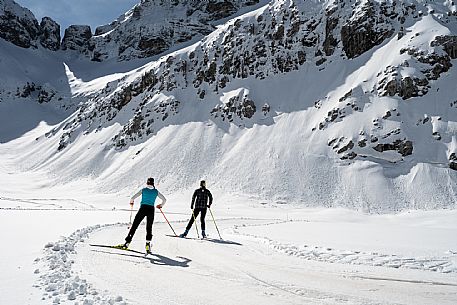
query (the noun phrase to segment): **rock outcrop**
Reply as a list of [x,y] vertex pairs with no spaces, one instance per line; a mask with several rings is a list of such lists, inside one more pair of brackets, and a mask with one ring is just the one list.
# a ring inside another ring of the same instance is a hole
[[85,25],[73,25],[68,28],[65,31],[64,37],[62,41],[62,45],[61,46],[62,50],[70,50],[77,51],[83,54],[87,55],[93,50],[94,46],[91,41],[92,33],[90,27]]
[[37,47],[36,41],[40,32],[40,28],[37,21],[32,13],[27,9],[20,6],[11,0],[0,0],[0,37],[20,47],[24,48]]
[[402,155],[403,156],[407,156],[412,154],[413,152],[413,145],[411,141],[407,140],[396,140],[394,143],[377,144],[373,149],[379,152],[382,152],[392,150],[396,151]]
[[452,169],[457,171],[457,154],[455,153],[451,153],[449,157],[449,167]]
[[[362,54],[383,42],[387,38],[391,36],[394,32],[393,23],[386,18],[392,17],[385,14],[390,14],[390,10],[386,8],[387,4],[384,2],[380,5],[373,1],[364,1],[359,5],[354,7],[353,17],[342,26],[341,31],[341,37],[344,51],[349,58],[354,58]],[[406,15],[409,11],[405,11]],[[380,7],[374,7],[378,5]],[[380,13],[384,11],[384,14]]]
[[58,50],[60,47],[60,27],[55,21],[48,17],[44,17],[39,25],[38,22],[32,12],[11,0],[0,0],[0,37],[11,43],[23,48],[36,48],[40,45],[45,48],[54,51]]
[[93,52],[81,52],[89,55],[93,61],[101,61],[111,58],[116,58],[120,61],[154,56],[164,52],[173,46],[197,38],[202,38],[214,30],[218,20],[231,16],[242,8],[256,4],[260,0],[223,0],[199,1],[177,0],[173,1],[155,0],[142,0],[139,4],[110,24],[98,27],[91,42],[94,46]]
[[42,46],[50,50],[56,51],[60,48],[61,42],[60,29],[60,25],[49,17],[44,17],[40,24],[40,42]]

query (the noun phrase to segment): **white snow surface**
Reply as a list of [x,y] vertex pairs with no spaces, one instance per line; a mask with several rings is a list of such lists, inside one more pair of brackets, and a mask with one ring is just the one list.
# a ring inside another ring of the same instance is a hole
[[[44,172],[23,173],[12,171],[12,163],[6,157],[0,164],[1,185],[0,190],[0,228],[5,246],[0,255],[0,294],[5,304],[236,304],[348,304],[454,304],[457,300],[457,250],[455,242],[455,232],[457,228],[457,214],[455,210],[413,211],[396,214],[373,215],[346,209],[305,208],[298,204],[275,204],[239,196],[222,194],[213,189],[215,200],[212,209],[223,241],[219,236],[210,215],[206,218],[209,240],[197,240],[195,228],[190,231],[188,239],[176,238],[160,213],[156,212],[153,230],[153,254],[145,258],[143,254],[88,246],[92,244],[114,245],[121,243],[127,233],[130,214],[127,193],[109,194],[95,193],[92,180],[78,180],[69,185],[53,185]],[[189,203],[192,191],[164,193],[168,200],[164,212],[178,234],[182,232],[190,215]],[[143,223],[138,229],[130,248],[142,252],[144,247],[145,227]],[[160,181],[156,187],[162,190]]]
[[[89,244],[115,245],[121,243],[127,233],[130,214],[127,197],[92,194],[80,191],[91,187],[81,182],[67,189],[48,187],[42,192],[43,177],[28,177],[29,189],[23,190],[21,181],[26,177],[10,174],[11,194],[0,198],[0,230],[15,234],[3,234],[3,242],[9,246],[2,249],[1,260],[0,293],[5,304],[257,304],[452,304],[457,301],[457,251],[455,237],[457,214],[455,210],[424,211],[407,212],[394,215],[370,215],[345,209],[311,209],[298,206],[265,204],[248,198],[216,196],[212,211],[223,239],[221,240],[209,214],[206,220],[209,238],[205,240],[196,239],[196,231],[193,227],[186,240],[172,236],[173,232],[157,210],[153,230],[153,254],[146,257],[140,253],[90,246]],[[177,234],[182,233],[189,216],[190,192],[180,195],[164,194],[169,198],[164,211]],[[142,252],[144,248],[145,227],[143,223],[138,229],[130,248]],[[7,189],[1,188],[1,194],[8,194]]]
[[[127,233],[130,214],[128,203],[130,193],[104,194],[97,192],[92,180],[78,180],[66,185],[54,185],[45,171],[17,172],[3,151],[0,166],[0,228],[4,245],[0,255],[0,292],[2,303],[11,304],[236,304],[413,304],[454,304],[457,300],[457,250],[455,242],[457,215],[456,210],[413,211],[396,214],[373,215],[346,209],[305,208],[299,204],[273,203],[213,191],[215,200],[212,208],[222,241],[209,213],[206,220],[209,240],[198,240],[193,226],[188,239],[176,238],[160,213],[156,211],[153,233],[153,255],[146,257],[139,253],[88,246],[92,244],[116,245],[122,242]],[[178,234],[182,232],[189,217],[192,190],[172,193],[164,192],[159,181],[157,187],[168,198],[164,212]],[[144,222],[138,229],[130,248],[142,252],[144,247],[145,229]]]

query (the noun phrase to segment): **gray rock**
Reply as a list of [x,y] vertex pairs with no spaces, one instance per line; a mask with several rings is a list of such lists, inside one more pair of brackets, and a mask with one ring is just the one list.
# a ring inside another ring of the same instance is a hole
[[64,50],[71,50],[78,51],[84,54],[88,54],[90,50],[91,43],[90,42],[92,35],[90,26],[84,25],[72,25],[64,31],[65,32],[61,47]]
[[348,150],[349,150],[353,149],[354,145],[353,141],[351,140],[350,140],[347,145],[344,146],[337,151],[338,154],[340,154],[347,151]]
[[457,157],[456,153],[451,153],[451,155],[449,157],[449,167],[452,169],[457,171]]
[[20,6],[13,1],[8,0],[0,2],[0,13],[0,37],[20,47],[25,48],[36,47],[36,40],[40,31],[38,23],[33,14],[27,9]]
[[235,1],[209,1],[207,2],[205,11],[213,16],[214,19],[217,20],[223,18],[225,18],[231,15],[236,12],[236,8],[233,2]]
[[451,153],[449,159],[451,161],[457,161],[457,157],[456,153]]
[[431,46],[435,46],[439,45],[443,46],[445,51],[452,59],[456,59],[457,57],[457,36],[452,36],[446,35],[448,36],[437,36],[433,42],[432,41]]
[[[91,39],[89,47],[93,47],[93,52],[82,49],[81,53],[90,56],[92,60],[101,61],[115,57],[120,61],[154,56],[163,53],[176,44],[186,42],[196,37],[203,37],[215,29],[213,22],[232,15],[244,7],[256,4],[260,0],[214,0],[208,1],[186,0],[175,0],[171,1],[159,0],[143,0],[133,8],[131,12],[123,15],[117,20],[107,25],[97,27],[95,34]],[[172,12],[164,19],[153,20],[148,19],[154,11]]]
[[325,39],[323,44],[323,48],[326,55],[327,56],[329,56],[333,54],[336,47],[338,43],[337,39],[334,37],[334,33],[333,32],[337,25],[338,25],[338,20],[339,22],[338,16],[334,17],[332,15],[335,11],[334,9],[333,11],[327,12],[327,16],[325,32]]
[[55,51],[60,49],[61,40],[60,31],[60,25],[49,17],[43,17],[40,26],[40,42],[43,47]]
[[362,7],[363,14],[359,14],[357,18],[354,18],[348,21],[342,26],[341,33],[341,38],[343,45],[343,49],[348,57],[349,58],[354,58],[359,56],[377,45],[381,44],[384,40],[393,35],[394,31],[391,24],[386,22],[384,27],[379,26],[379,23],[384,23],[381,18],[377,18],[375,4],[371,1],[367,1]]
[[382,152],[390,150],[395,150],[403,156],[407,156],[412,154],[413,150],[413,146],[412,141],[406,140],[402,140],[398,139],[392,143],[388,143],[382,144],[380,143],[376,145],[376,146],[372,148],[377,151],[382,153]]
[[450,168],[457,171],[457,162],[450,162],[449,165]]

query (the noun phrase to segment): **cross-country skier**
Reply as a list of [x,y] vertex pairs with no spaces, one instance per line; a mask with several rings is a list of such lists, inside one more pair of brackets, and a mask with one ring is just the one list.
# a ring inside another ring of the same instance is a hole
[[[200,188],[195,190],[192,198],[191,205],[191,209],[193,210],[193,214],[190,219],[184,233],[181,234],[180,237],[186,237],[194,221],[200,212],[201,214],[200,218],[201,222],[202,236],[204,238],[206,237],[205,228],[205,219],[207,208],[210,208],[212,203],[213,199],[211,192],[206,188],[206,183],[203,179],[200,183]],[[195,210],[194,207],[194,202],[195,204]]]
[[133,207],[135,199],[141,195],[142,197],[140,207],[135,217],[134,221],[126,238],[125,239],[125,243],[118,246],[122,249],[127,249],[134,235],[136,230],[141,222],[145,217],[147,218],[146,225],[146,252],[150,252],[151,247],[150,243],[152,239],[152,227],[154,219],[155,205],[156,198],[159,197],[162,202],[156,206],[161,209],[166,203],[166,199],[155,187],[153,178],[148,178],[147,183],[145,187],[141,189],[131,197],[130,203],[131,207]]

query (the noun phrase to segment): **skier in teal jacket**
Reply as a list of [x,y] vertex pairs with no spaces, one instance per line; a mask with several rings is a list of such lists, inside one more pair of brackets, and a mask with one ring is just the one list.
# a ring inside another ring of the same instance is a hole
[[155,207],[155,202],[157,197],[161,198],[161,203],[157,205],[156,204],[157,208],[161,208],[166,204],[166,199],[155,187],[153,178],[148,178],[147,183],[145,187],[141,189],[131,197],[130,204],[132,208],[134,204],[134,200],[142,195],[140,207],[135,217],[134,221],[126,238],[124,244],[120,245],[120,248],[127,249],[134,235],[136,230],[141,222],[145,217],[147,218],[146,223],[146,251],[150,253],[150,243],[152,239],[152,227],[154,219]]

